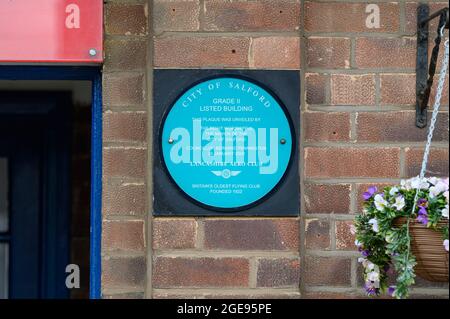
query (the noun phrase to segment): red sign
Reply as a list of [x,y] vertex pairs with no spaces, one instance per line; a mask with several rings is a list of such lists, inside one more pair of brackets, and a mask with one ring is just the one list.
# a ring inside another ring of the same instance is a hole
[[86,63],[101,63],[103,59],[103,27],[103,0],[0,0],[0,62],[9,62],[24,63],[37,62]]

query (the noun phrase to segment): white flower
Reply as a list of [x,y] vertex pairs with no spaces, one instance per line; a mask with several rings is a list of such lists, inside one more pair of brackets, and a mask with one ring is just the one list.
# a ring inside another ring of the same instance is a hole
[[368,280],[370,280],[372,282],[379,282],[379,273],[378,273],[374,271],[373,271],[368,274]]
[[397,187],[392,187],[390,191],[389,190],[389,194],[392,196],[396,196],[394,195],[397,194],[399,190]]
[[420,177],[416,177],[411,179],[411,188],[416,189],[428,189],[430,185],[425,179],[421,180]]
[[401,196],[396,197],[395,202],[393,205],[393,207],[394,207],[399,211],[401,211],[405,206],[405,199],[404,197],[400,195]]
[[447,203],[449,203],[449,191],[445,191],[447,192],[444,192],[443,196],[446,198]]
[[435,177],[430,177],[429,179],[428,177],[428,182],[434,185],[436,185],[438,183],[439,179]]
[[373,225],[372,226],[372,230],[377,233],[378,231],[379,233],[379,228],[378,221],[374,218],[369,220],[369,224]]
[[445,249],[448,253],[449,249],[449,240],[447,239],[445,240],[444,240],[443,244],[445,248]]
[[382,211],[383,211],[386,206],[388,206],[388,203],[381,194],[376,194],[374,198],[374,202],[377,210]]
[[355,240],[355,246],[360,247],[362,246],[362,243],[357,240]]
[[401,180],[400,186],[401,184],[401,189],[408,190],[412,189],[411,188],[411,185],[410,180]]
[[448,185],[446,184],[442,181],[438,181],[436,185],[431,187],[430,186],[429,192],[430,198],[433,198],[439,196],[440,194],[445,192],[448,191]]
[[379,272],[379,268],[375,264],[371,262],[368,259],[361,257],[359,259],[358,257],[358,262],[362,264],[365,269],[371,271]]
[[445,205],[447,206],[441,211],[442,216],[448,219],[449,219],[449,205]]
[[375,268],[375,264],[369,261],[368,260],[366,267],[366,268],[370,270],[374,270]]

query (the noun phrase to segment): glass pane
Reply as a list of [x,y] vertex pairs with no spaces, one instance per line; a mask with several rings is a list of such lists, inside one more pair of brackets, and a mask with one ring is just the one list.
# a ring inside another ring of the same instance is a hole
[[7,158],[0,158],[0,232],[7,232],[9,227],[8,214],[8,165]]
[[0,243],[0,299],[4,299],[8,298],[8,275],[9,259],[8,252],[9,254],[8,247],[9,249],[8,244],[2,243]]

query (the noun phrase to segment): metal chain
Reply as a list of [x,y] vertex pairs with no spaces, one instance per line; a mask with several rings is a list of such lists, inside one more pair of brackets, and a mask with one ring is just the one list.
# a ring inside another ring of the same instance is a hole
[[[428,133],[427,140],[423,157],[422,165],[419,177],[419,184],[417,188],[413,204],[412,214],[408,216],[407,221],[407,227],[408,249],[406,257],[405,264],[408,262],[411,248],[411,240],[409,232],[410,216],[415,213],[417,207],[417,203],[421,187],[421,184],[425,176],[434,131],[435,127],[440,106],[441,99],[444,86],[445,82],[445,79],[449,62],[449,41],[448,38],[445,42],[445,51],[444,56],[441,67],[439,81],[437,88],[437,92],[435,98],[431,122]],[[439,32],[443,33],[443,26]]]
[[[434,103],[432,117],[427,138],[427,142],[425,148],[420,174],[419,177],[421,182],[425,175],[428,162],[431,145],[436,123],[443,91],[445,83],[447,70],[449,62],[449,42],[448,38],[445,42],[445,51],[440,72],[439,82],[437,87],[437,91]],[[418,190],[416,195],[418,197]]]

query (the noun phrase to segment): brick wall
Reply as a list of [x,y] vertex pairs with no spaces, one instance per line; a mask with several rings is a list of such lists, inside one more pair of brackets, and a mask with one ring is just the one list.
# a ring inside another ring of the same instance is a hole
[[144,1],[105,1],[105,62],[103,70],[103,188],[102,273],[102,297],[107,298],[143,298],[147,289],[147,267],[152,262],[146,263],[149,255],[147,228],[150,218],[148,203],[149,196],[147,186],[152,184],[147,178],[150,173],[151,165],[147,165],[148,152],[147,135],[147,118],[151,109],[149,105],[151,88],[147,77],[150,72],[147,60],[150,55],[149,26],[149,5]]
[[[380,186],[395,183],[401,178],[417,175],[419,171],[426,132],[415,127],[415,91],[416,13],[417,1],[357,1],[303,1],[303,44],[302,59],[305,83],[305,103],[302,108],[303,122],[303,200],[301,262],[302,275],[301,280],[303,297],[310,298],[328,297],[333,298],[362,296],[362,283],[350,227],[354,215],[361,210],[361,195],[368,185],[376,184]],[[448,98],[447,94],[437,128],[429,173],[435,175],[448,175]],[[448,285],[438,285],[419,280],[414,292],[414,296],[431,296],[448,295]],[[381,21],[379,29],[368,29],[365,22],[367,15],[364,10],[369,2],[379,5]],[[449,3],[432,3],[431,8],[433,12]]]
[[[154,298],[188,297],[224,297],[235,296],[252,298],[275,297],[298,297],[300,272],[299,247],[299,218],[196,218],[176,219],[156,218],[153,222],[153,285],[152,294]],[[154,68],[235,68],[300,69],[300,16],[301,6],[299,1],[167,1],[155,0],[153,4],[154,48]]]
[[[254,298],[275,297],[287,298],[346,297],[363,297],[352,237],[349,231],[352,220],[360,207],[360,194],[367,185],[393,183],[418,171],[425,132],[414,127],[415,74],[415,1],[374,1],[381,9],[381,25],[379,29],[366,29],[365,1],[330,1],[270,0],[248,1],[211,0],[110,0],[105,3],[106,61],[104,68],[103,275],[103,297],[183,298],[242,297]],[[235,68],[300,70],[302,76],[301,163],[302,212],[300,218],[153,218],[151,203],[151,127],[152,72],[153,68]],[[448,175],[448,96],[444,96],[446,106],[440,118],[430,169],[435,175]],[[448,288],[421,281],[415,291],[416,296],[448,296]],[[434,9],[445,4],[432,1]]]

